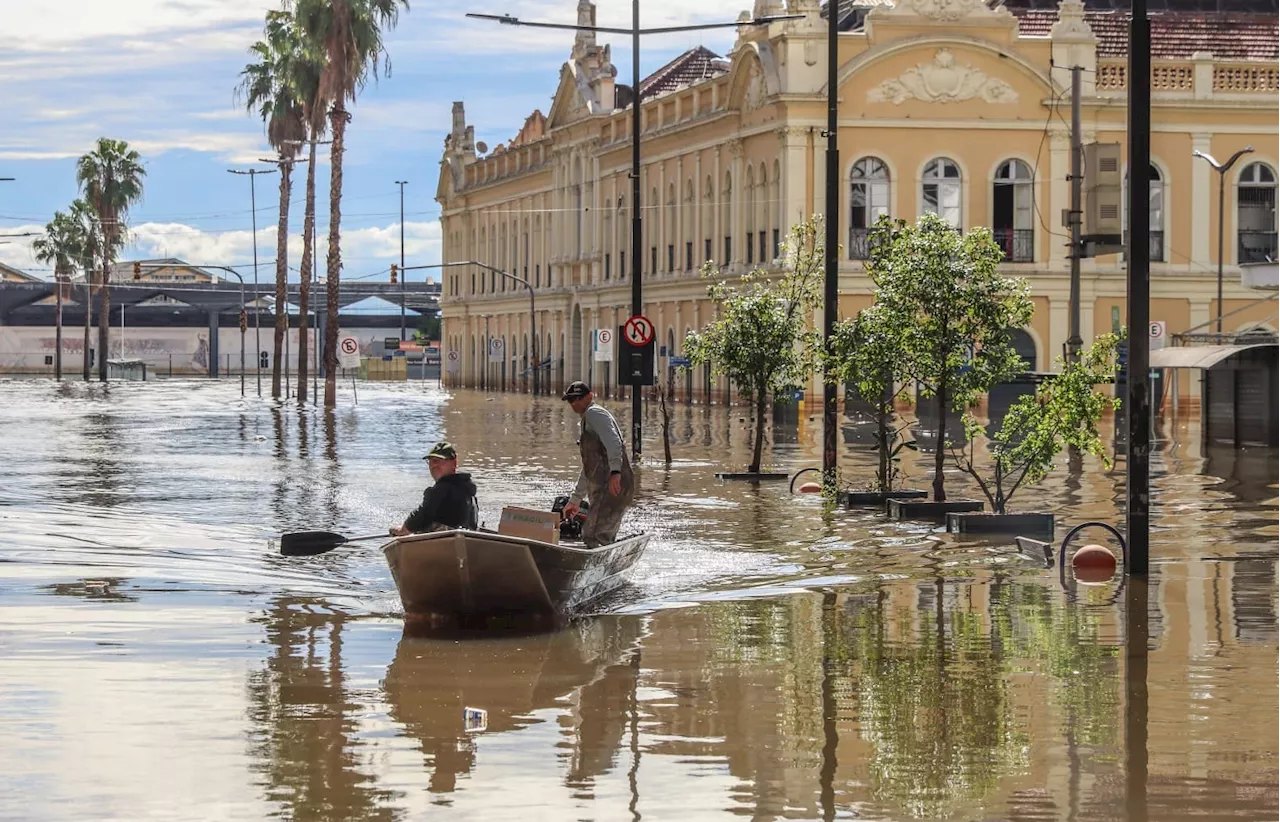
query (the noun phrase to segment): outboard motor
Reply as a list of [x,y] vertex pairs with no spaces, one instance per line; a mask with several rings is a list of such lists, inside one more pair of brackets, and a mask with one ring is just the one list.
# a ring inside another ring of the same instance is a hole
[[[588,501],[582,500],[579,513],[571,519],[560,521],[560,533],[561,539],[574,540],[581,540],[583,526],[586,520],[585,512],[590,508]],[[562,495],[555,498],[552,509],[552,513],[561,513],[569,501],[569,495]]]

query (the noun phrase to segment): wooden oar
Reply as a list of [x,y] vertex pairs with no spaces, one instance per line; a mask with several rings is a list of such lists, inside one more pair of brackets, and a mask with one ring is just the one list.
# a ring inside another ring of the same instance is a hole
[[337,533],[322,531],[304,531],[287,533],[281,536],[280,551],[283,556],[310,556],[326,553],[348,543],[378,539],[392,539],[387,533],[349,538]]

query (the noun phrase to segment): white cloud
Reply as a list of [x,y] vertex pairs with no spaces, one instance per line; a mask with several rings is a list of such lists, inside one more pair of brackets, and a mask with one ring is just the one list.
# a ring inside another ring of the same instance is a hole
[[[31,252],[31,245],[38,237],[19,237],[9,236],[0,238],[0,261],[21,270],[28,271],[37,276],[45,276],[39,271],[31,271],[31,269],[44,266],[36,262]],[[32,224],[22,225],[0,225],[0,235],[12,235],[43,232],[45,226]]]
[[102,37],[129,38],[145,37],[175,30],[199,28],[208,29],[229,24],[261,21],[266,10],[277,7],[278,3],[260,0],[116,0],[112,3],[98,0],[64,0],[56,6],[56,23],[50,20],[51,7],[42,2],[6,4],[4,32],[0,36],[0,51],[26,51],[63,46]]

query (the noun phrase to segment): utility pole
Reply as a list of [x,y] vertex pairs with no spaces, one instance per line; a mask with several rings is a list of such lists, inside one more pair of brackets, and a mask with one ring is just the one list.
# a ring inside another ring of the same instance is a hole
[[[631,258],[632,296],[631,316],[642,315],[641,261],[642,257],[641,189],[640,170],[641,112],[642,108],[639,58],[640,46],[640,11],[639,0],[633,0],[632,5],[632,168]],[[640,382],[633,370],[631,386],[632,459],[638,463],[642,450],[642,403]]]
[[[1128,331],[1127,396],[1124,403],[1128,428],[1126,529],[1128,574],[1143,578],[1140,584],[1145,585],[1149,562],[1150,491],[1149,456],[1151,433],[1151,404],[1149,374],[1150,267],[1149,256],[1149,185],[1139,185],[1139,174],[1145,182],[1150,165],[1150,115],[1151,91],[1150,23],[1147,14],[1147,0],[1134,0],[1130,25],[1128,76],[1128,158],[1131,177],[1128,189],[1128,250],[1127,295]],[[1146,643],[1144,638],[1130,638],[1130,642]]]
[[1071,88],[1072,102],[1070,175],[1071,175],[1069,216],[1070,240],[1070,329],[1067,344],[1067,362],[1078,363],[1083,343],[1080,324],[1081,302],[1081,270],[1082,240],[1081,236],[1083,179],[1082,168],[1081,81],[1082,68],[1074,65],[1071,69]]
[[406,339],[406,316],[404,286],[405,275],[404,271],[405,263],[404,187],[408,182],[398,180],[394,182],[399,186],[400,200],[400,279],[401,290],[400,321],[400,338],[403,343]]
[[253,243],[254,291],[255,302],[254,319],[255,341],[255,369],[257,376],[257,393],[260,398],[262,394],[262,378],[261,357],[262,349],[260,335],[260,314],[257,304],[259,297],[258,260],[258,247],[256,231],[256,204],[255,177],[260,174],[275,174],[277,169],[260,170],[253,167],[245,171],[234,169],[228,169],[229,173],[249,176],[251,184],[251,219]]
[[[838,296],[839,161],[838,142],[838,65],[839,3],[828,2],[828,50],[827,127],[825,215],[825,263],[823,329],[823,351],[829,352],[830,342],[835,330]],[[837,430],[838,426],[836,385],[824,376],[823,397],[823,486],[830,489],[835,487],[837,468]]]

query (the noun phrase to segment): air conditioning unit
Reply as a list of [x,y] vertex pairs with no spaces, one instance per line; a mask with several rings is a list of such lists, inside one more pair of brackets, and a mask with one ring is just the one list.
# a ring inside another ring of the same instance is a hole
[[1084,146],[1084,185],[1085,195],[1083,239],[1085,246],[1092,252],[1088,256],[1100,254],[1117,253],[1123,250],[1121,149],[1120,143],[1092,143]]

